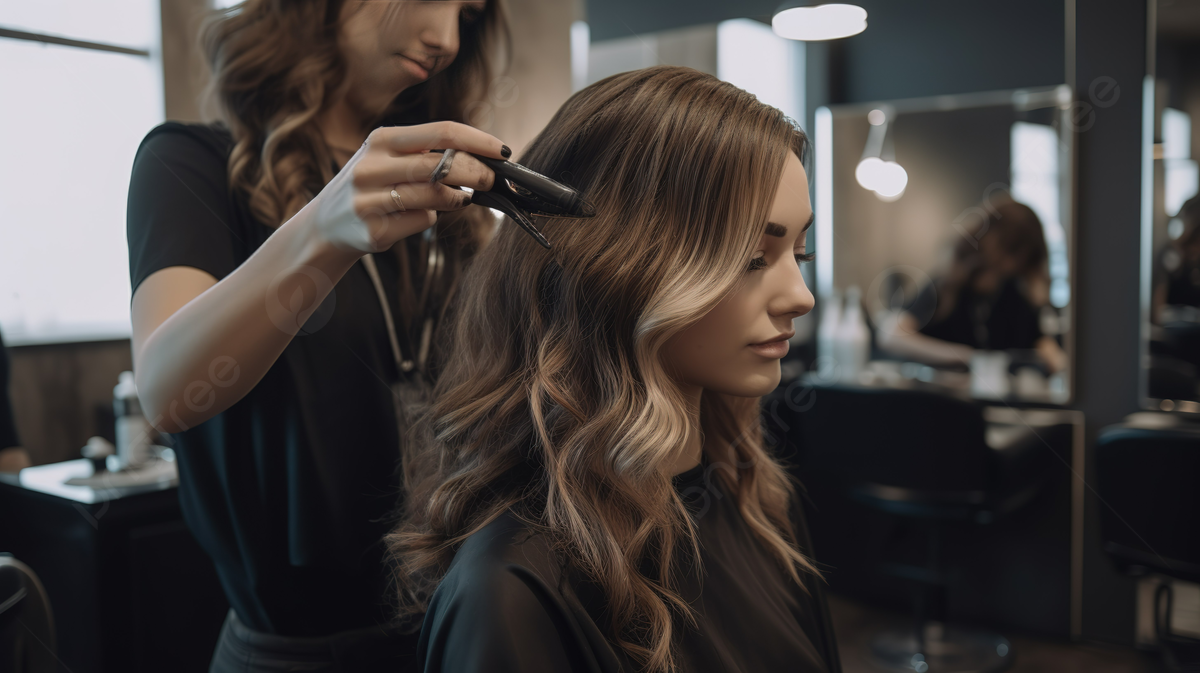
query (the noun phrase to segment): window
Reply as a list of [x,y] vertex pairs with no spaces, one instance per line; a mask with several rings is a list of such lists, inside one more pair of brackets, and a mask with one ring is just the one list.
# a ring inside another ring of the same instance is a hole
[[1175,217],[1185,202],[1197,194],[1200,184],[1200,171],[1196,161],[1191,158],[1191,120],[1187,112],[1167,107],[1163,112],[1162,121],[1162,140],[1164,167],[1164,206],[1167,217]]
[[578,22],[572,28],[572,71],[575,90],[614,74],[661,64],[687,66],[716,76],[754,94],[762,101],[779,109],[802,125],[804,121],[805,44],[776,36],[769,25],[750,19],[733,19],[714,24],[708,24],[589,43],[589,31],[586,23]]
[[1059,140],[1056,130],[1052,126],[1015,121],[1011,130],[1011,194],[1014,199],[1029,206],[1042,222],[1049,258],[1048,263],[1050,278],[1050,303],[1057,308],[1065,308],[1070,301],[1070,292],[1067,238],[1060,217],[1060,203]]
[[130,331],[128,265],[125,232],[126,198],[133,157],[143,136],[163,120],[158,7],[156,0],[125,0],[97,3],[86,0],[42,0],[0,4],[0,92],[0,215],[0,328],[8,345],[129,337]]
[[762,102],[777,108],[804,127],[805,43],[777,37],[769,25],[750,19],[734,19],[717,24],[717,76],[757,96]]

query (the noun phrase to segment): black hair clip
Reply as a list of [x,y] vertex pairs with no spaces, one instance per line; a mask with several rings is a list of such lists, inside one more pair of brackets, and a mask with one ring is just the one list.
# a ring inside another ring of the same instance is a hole
[[494,185],[490,191],[474,191],[471,202],[501,211],[515,222],[547,250],[551,247],[549,242],[533,223],[532,216],[586,218],[595,217],[595,209],[583,199],[579,192],[514,162],[483,157],[476,157],[495,173]]

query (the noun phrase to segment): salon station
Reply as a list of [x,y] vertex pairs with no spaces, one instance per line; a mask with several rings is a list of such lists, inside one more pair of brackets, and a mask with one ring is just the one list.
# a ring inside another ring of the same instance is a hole
[[852,4],[767,0],[42,0],[0,3],[0,661],[12,673],[352,671],[707,671],[1175,673],[1200,669],[1200,0],[854,0]]

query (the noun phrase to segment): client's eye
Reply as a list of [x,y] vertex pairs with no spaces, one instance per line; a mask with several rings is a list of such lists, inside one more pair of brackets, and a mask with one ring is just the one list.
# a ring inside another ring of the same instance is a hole
[[805,263],[812,262],[815,258],[815,251],[814,253],[800,254],[795,254],[795,258],[797,263]]
[[768,265],[765,260],[765,256],[760,255],[754,257],[750,260],[748,270],[751,271],[758,271],[767,268]]

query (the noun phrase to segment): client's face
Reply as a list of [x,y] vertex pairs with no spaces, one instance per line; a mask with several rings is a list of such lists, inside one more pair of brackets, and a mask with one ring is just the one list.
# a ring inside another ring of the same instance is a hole
[[787,339],[793,335],[792,319],[810,312],[815,302],[806,285],[797,262],[805,253],[805,232],[812,222],[813,212],[809,199],[805,169],[795,154],[789,154],[770,214],[768,227],[752,259],[738,262],[745,265],[744,277],[731,294],[695,324],[670,339],[663,350],[664,363],[682,385],[736,396],[757,397],[770,393],[780,382],[780,360],[788,351]]

